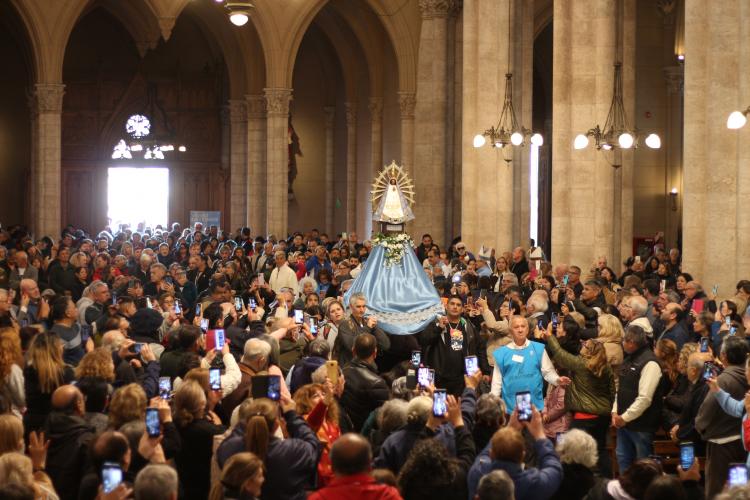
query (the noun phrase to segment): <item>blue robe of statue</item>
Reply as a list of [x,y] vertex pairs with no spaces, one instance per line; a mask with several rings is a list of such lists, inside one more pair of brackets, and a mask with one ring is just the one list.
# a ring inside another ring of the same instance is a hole
[[437,292],[411,248],[407,244],[400,264],[385,265],[385,249],[378,245],[373,248],[360,273],[344,297],[344,302],[347,306],[352,293],[360,292],[364,294],[367,300],[367,313],[377,317],[379,327],[390,334],[399,335],[413,334],[422,330],[439,315],[444,314],[444,307]]

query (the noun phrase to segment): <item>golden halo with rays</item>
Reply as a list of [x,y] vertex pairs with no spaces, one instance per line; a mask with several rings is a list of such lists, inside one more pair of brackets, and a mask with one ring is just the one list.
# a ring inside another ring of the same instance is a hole
[[376,206],[388,189],[391,179],[395,179],[397,184],[404,196],[410,204],[414,205],[414,185],[411,179],[401,166],[397,165],[394,159],[391,164],[384,167],[376,177],[372,185],[371,198],[372,203]]

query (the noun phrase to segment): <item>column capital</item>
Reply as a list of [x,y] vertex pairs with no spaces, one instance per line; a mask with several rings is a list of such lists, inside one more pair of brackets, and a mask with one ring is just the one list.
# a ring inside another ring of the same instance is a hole
[[344,104],[345,108],[346,120],[347,127],[356,125],[357,111],[357,102],[346,102]]
[[65,85],[63,84],[35,84],[31,102],[32,110],[37,113],[62,113],[62,103]]
[[325,128],[330,129],[334,127],[335,110],[336,110],[335,106],[326,106],[323,108],[324,112]]
[[247,104],[245,100],[237,99],[230,99],[228,102],[229,115],[229,119],[231,123],[241,123],[247,121]]
[[414,119],[415,115],[416,99],[416,92],[398,92],[400,110],[402,119]]
[[266,96],[257,94],[253,94],[251,95],[245,95],[246,100],[247,108],[248,119],[257,118],[261,118],[265,115],[266,111]]
[[679,94],[683,93],[684,83],[684,70],[683,66],[670,66],[662,68],[667,85],[667,90],[670,95]]
[[264,91],[266,102],[266,108],[268,115],[279,115],[286,116],[289,112],[289,104],[292,97],[292,89],[280,88],[265,88]]
[[455,15],[462,7],[462,0],[419,0],[419,6],[423,19],[446,18]]
[[383,97],[370,97],[369,100],[368,108],[373,122],[378,122],[382,121],[383,107]]

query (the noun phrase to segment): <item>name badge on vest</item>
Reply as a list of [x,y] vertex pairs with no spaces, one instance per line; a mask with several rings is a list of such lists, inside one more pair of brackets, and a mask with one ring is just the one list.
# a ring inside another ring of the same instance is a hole
[[511,357],[512,361],[519,363],[523,363],[524,361],[524,357],[516,354]]
[[451,327],[450,332],[450,345],[453,351],[461,351],[463,346],[463,335],[460,329],[452,329]]

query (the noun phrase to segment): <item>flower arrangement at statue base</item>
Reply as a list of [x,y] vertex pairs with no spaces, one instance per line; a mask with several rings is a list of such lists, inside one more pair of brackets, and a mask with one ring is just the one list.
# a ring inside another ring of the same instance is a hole
[[374,246],[382,246],[385,251],[385,261],[386,267],[390,267],[395,264],[396,265],[400,264],[403,258],[405,251],[411,251],[414,245],[411,237],[407,234],[403,233],[392,235],[385,235],[379,232],[371,240]]

